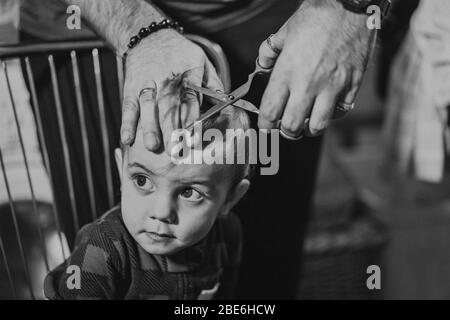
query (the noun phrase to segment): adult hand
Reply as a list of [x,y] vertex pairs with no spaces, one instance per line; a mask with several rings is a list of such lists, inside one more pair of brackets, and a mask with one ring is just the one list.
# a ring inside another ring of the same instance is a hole
[[[298,136],[304,127],[306,135],[313,136],[321,134],[328,126],[334,114],[337,103],[341,102],[352,104],[359,88],[376,38],[376,31],[368,29],[366,25],[367,16],[353,13],[347,10],[337,0],[306,0],[271,39],[272,47],[282,52],[276,53],[266,40],[261,44],[259,52],[260,64],[264,67],[275,66],[261,103],[258,127],[267,129],[275,128],[280,118],[283,131],[291,136]],[[304,124],[309,117],[309,126]]]
[[187,126],[199,116],[200,108],[200,102],[197,94],[187,90],[182,98],[170,92],[165,92],[165,83],[178,75],[182,75],[184,80],[199,86],[204,85],[210,88],[224,90],[212,64],[208,59],[202,49],[179,33],[173,30],[168,29],[159,31],[145,38],[134,48],[130,51],[126,61],[123,108],[122,115],[121,140],[123,144],[131,144],[134,140],[139,119],[141,124],[146,148],[152,151],[156,151],[169,143],[173,130]]

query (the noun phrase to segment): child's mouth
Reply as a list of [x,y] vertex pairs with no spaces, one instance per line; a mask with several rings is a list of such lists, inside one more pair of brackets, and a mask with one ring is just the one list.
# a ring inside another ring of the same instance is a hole
[[162,234],[154,232],[145,232],[146,235],[151,239],[155,241],[161,242],[162,241],[167,241],[170,239],[176,238],[174,236],[167,234]]

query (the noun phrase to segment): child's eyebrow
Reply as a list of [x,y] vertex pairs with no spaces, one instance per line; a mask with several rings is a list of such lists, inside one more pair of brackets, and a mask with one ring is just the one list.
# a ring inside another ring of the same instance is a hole
[[214,189],[215,182],[210,179],[205,178],[203,179],[196,177],[194,178],[180,178],[176,179],[177,183],[182,184],[187,184],[185,185],[192,184],[196,184],[203,185],[210,188],[210,189]]
[[127,167],[128,169],[135,168],[139,168],[143,170],[147,173],[151,175],[155,175],[155,173],[140,163],[136,162],[130,162],[132,163],[128,163]]

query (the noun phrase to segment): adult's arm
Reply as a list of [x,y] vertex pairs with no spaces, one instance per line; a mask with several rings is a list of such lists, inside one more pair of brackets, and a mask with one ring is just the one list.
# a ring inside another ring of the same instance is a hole
[[274,128],[280,118],[283,131],[296,137],[302,130],[306,119],[310,118],[309,125],[305,129],[307,134],[313,136],[320,134],[327,128],[334,114],[337,102],[353,103],[362,81],[365,70],[376,39],[376,30],[370,30],[367,26],[367,15],[350,12],[338,0],[305,0],[299,8],[287,21],[272,38],[272,44],[282,52],[277,54],[272,50],[266,41],[260,45],[260,62],[264,67],[275,66],[262,100],[261,111],[258,122],[260,128]]
[[[131,144],[134,140],[139,119],[143,129],[145,146],[150,150],[155,151],[159,149],[163,143],[167,144],[174,129],[180,128],[192,122],[199,116],[200,108],[197,96],[188,92],[178,99],[164,95],[164,82],[175,75],[184,74],[184,79],[198,85],[204,84],[214,89],[222,89],[222,86],[214,68],[202,49],[173,29],[165,29],[154,33],[143,39],[135,48],[131,49],[126,59],[124,94],[122,113],[121,140],[123,144]],[[153,22],[157,23],[165,18],[164,14],[154,6],[142,0],[65,0],[67,4],[74,4],[80,7],[82,18],[88,22],[100,36],[110,43],[119,55],[123,56],[130,38],[138,33],[141,28],[149,25]],[[144,91],[140,94],[144,88],[151,88]]]

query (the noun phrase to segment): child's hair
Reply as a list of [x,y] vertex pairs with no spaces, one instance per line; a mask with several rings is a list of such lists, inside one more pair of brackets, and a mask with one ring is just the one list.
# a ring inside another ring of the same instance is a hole
[[[229,106],[221,111],[218,115],[207,119],[202,122],[202,131],[203,133],[212,128],[217,129],[221,132],[224,138],[223,142],[225,145],[226,133],[227,129],[243,130],[244,132],[250,129],[250,120],[245,110],[233,106]],[[235,170],[231,185],[233,189],[243,178],[250,178],[253,172],[253,167],[249,162],[249,144],[255,141],[244,141],[245,150],[237,150],[239,143],[237,143],[237,137],[234,137],[234,149],[235,157],[237,152],[244,152],[245,157],[244,164],[229,164],[234,166]],[[180,104],[186,95],[193,94],[191,90],[185,86],[185,74],[180,75],[175,75],[173,78],[165,80],[162,86],[164,89],[164,96],[171,95],[179,98]],[[212,105],[204,100],[200,109],[203,111]],[[208,146],[212,142],[202,143],[202,149]],[[120,145],[123,152],[124,150],[124,145]]]
[[[232,106],[230,106],[221,111],[221,112],[218,116],[207,119],[202,122],[202,133],[211,128],[217,129],[223,134],[223,143],[226,143],[227,134],[226,133],[227,129],[243,130],[244,132],[250,129],[250,121],[248,115],[245,110]],[[242,164],[236,163],[232,164],[235,168],[235,172],[232,181],[232,188],[236,186],[243,178],[250,178],[254,169],[249,162],[250,153],[249,144],[255,141],[243,141],[245,150],[238,150],[240,145],[237,140],[238,138],[234,136],[234,143],[233,141],[234,149],[234,158],[236,161],[237,154],[244,152],[244,163]],[[204,149],[210,142],[202,145]]]

